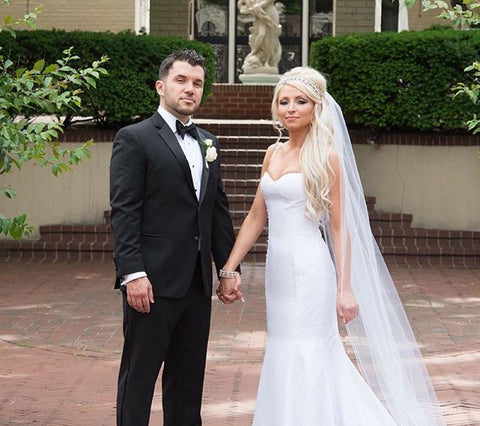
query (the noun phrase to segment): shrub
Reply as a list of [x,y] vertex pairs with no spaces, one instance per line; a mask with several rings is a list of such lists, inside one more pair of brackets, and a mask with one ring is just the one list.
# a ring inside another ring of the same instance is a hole
[[480,31],[457,31],[436,29],[416,32],[358,34],[325,38],[312,44],[311,51],[311,65],[326,75],[329,85],[329,91],[341,105],[350,123],[367,126],[408,130],[465,130],[464,120],[470,115],[471,106],[466,97],[453,97],[452,88],[468,79],[463,70],[480,56]]
[[116,34],[78,31],[70,32],[55,30],[39,30],[35,31],[18,31],[16,39],[12,39],[5,33],[0,33],[0,44],[11,59],[18,66],[31,66],[41,57],[48,63],[52,63],[62,55],[63,50],[73,46],[73,53],[81,58],[81,66],[87,65],[105,54],[110,58],[107,67],[109,75],[97,83],[97,90],[82,94],[82,109],[75,112],[75,116],[92,117],[99,123],[116,127],[150,116],[158,105],[158,97],[153,86],[158,76],[158,68],[164,57],[174,50],[192,47],[205,57],[208,73],[204,94],[204,99],[210,94],[214,76],[215,55],[212,48],[206,44],[175,37],[162,37],[151,35],[136,35],[130,32],[125,32]]

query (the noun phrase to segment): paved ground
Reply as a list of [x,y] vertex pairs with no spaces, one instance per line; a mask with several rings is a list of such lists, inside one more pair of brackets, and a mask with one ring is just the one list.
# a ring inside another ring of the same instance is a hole
[[[122,344],[120,295],[112,289],[113,276],[110,263],[91,262],[70,264],[0,263],[0,425],[91,426],[114,425],[114,409],[116,378]],[[431,375],[449,425],[480,425],[480,269],[418,268],[396,266],[391,270],[422,348]],[[245,266],[243,272],[245,303],[226,307],[215,300],[204,397],[204,425],[209,426],[250,426],[265,343],[265,315],[263,289],[263,268]],[[155,396],[151,425],[162,425],[159,388]]]

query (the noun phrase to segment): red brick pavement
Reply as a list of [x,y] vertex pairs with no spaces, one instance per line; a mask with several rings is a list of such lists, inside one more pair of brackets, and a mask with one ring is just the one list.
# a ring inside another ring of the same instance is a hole
[[[113,276],[111,263],[86,262],[70,264],[12,262],[0,264],[0,425],[91,426],[114,425],[116,378],[122,343],[120,294],[112,289]],[[394,266],[391,271],[416,333],[449,425],[480,425],[480,420],[480,269]],[[256,391],[265,343],[265,317],[263,287],[263,267],[245,266],[243,270],[244,292],[247,303],[227,306],[214,302],[203,410],[205,426],[245,426],[251,423]],[[159,387],[154,400],[151,425],[162,425]]]

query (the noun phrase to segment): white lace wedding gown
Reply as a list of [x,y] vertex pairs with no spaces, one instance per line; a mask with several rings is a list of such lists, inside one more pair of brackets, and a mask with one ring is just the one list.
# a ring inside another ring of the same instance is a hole
[[396,425],[390,415],[361,376],[346,354],[338,332],[336,308],[336,280],[334,266],[327,246],[321,235],[318,224],[305,216],[306,197],[301,173],[287,173],[275,181],[267,172],[261,179],[261,189],[267,205],[269,223],[269,233],[266,269],[266,296],[268,341],[259,386],[253,423],[256,426],[382,426]]

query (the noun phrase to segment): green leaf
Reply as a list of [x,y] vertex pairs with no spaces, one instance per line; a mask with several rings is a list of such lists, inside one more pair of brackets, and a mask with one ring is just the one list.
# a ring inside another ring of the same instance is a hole
[[25,223],[26,218],[26,214],[21,214],[23,215],[20,215],[15,218],[15,222],[20,225],[24,225]]
[[52,164],[51,171],[54,176],[58,176],[58,175],[61,171],[61,169],[59,165],[58,164],[54,164],[53,166]]
[[0,190],[0,191],[4,196],[10,199],[12,199],[16,198],[16,194],[12,189],[8,188],[4,188]]
[[32,29],[35,30],[36,28],[36,22],[32,20],[28,19],[25,21],[28,26]]
[[43,72],[44,74],[48,74],[53,72],[59,69],[58,64],[50,64],[45,68]]
[[89,76],[85,76],[85,79],[88,84],[93,87],[96,88],[96,83],[95,79]]
[[74,165],[76,165],[81,161],[81,157],[75,152],[71,152],[70,157],[70,163]]
[[58,138],[58,133],[55,129],[51,129],[47,132],[52,136],[50,137],[57,138]]
[[16,36],[16,32],[11,28],[7,26],[8,27],[4,27],[4,28],[15,40]]
[[14,221],[11,226],[9,232],[10,236],[16,240],[20,240],[23,234],[22,227],[17,225]]
[[35,131],[35,132],[37,135],[41,133],[44,129],[46,125],[46,123],[37,123],[34,125]]
[[18,78],[22,77],[22,76],[26,70],[26,68],[20,68],[16,70],[16,77]]
[[45,60],[41,59],[36,62],[33,68],[34,71],[41,72],[45,65]]
[[5,217],[4,215],[0,214],[0,229],[2,234],[8,235],[9,232],[12,225],[12,220]]

